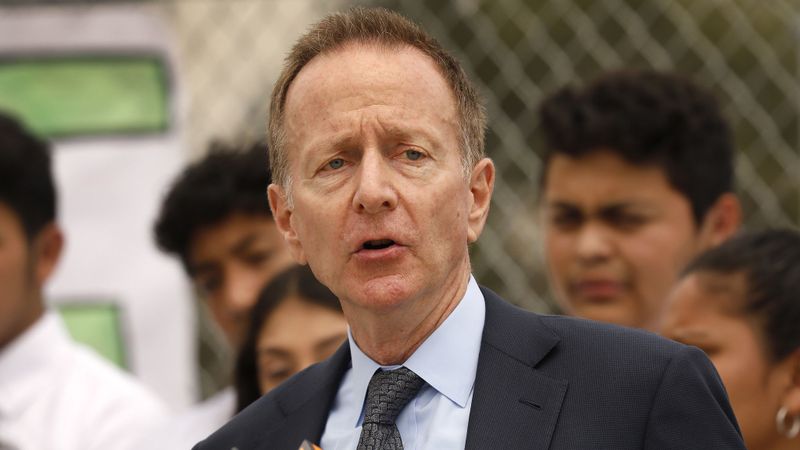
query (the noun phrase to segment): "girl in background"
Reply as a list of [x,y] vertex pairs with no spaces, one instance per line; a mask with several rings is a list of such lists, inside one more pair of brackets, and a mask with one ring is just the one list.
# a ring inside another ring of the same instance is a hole
[[765,450],[800,449],[800,233],[790,230],[770,230],[737,236],[700,256],[687,267],[669,300],[662,321],[662,334],[677,341],[696,346],[705,351],[714,364],[724,383],[748,449]]
[[253,309],[251,322],[237,361],[235,376],[235,386],[237,393],[237,412],[242,409],[299,371],[332,355],[346,341],[347,325],[338,300],[332,292],[318,281],[307,266],[295,266],[275,277],[262,291]]

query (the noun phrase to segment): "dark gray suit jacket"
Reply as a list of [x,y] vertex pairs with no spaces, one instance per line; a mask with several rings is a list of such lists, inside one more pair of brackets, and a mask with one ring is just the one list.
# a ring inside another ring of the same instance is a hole
[[[647,449],[704,450],[744,449],[737,424],[718,376],[708,359],[698,349],[662,339],[649,333],[562,316],[544,316],[524,311],[505,302],[490,290],[481,288],[486,300],[486,315],[466,442],[466,449],[607,450]],[[350,365],[349,349],[346,343],[330,358],[298,374],[243,411],[222,428],[197,445],[196,449],[259,449],[296,450],[304,439],[319,442],[342,377]]]

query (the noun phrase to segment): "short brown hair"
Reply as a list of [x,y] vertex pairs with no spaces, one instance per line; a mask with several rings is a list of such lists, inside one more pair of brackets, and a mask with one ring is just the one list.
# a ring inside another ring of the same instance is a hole
[[623,70],[605,73],[582,87],[566,86],[545,99],[539,109],[540,126],[545,145],[544,162],[540,177],[540,186],[544,186],[551,160],[556,155],[578,158],[601,149],[609,150],[630,164],[637,166],[654,166],[662,170],[672,187],[688,200],[691,206],[695,224],[700,225],[722,194],[733,192],[735,149],[732,132],[713,93],[690,79],[677,73],[648,70]]
[[345,12],[331,14],[317,23],[299,39],[285,60],[284,67],[272,93],[268,131],[268,138],[271,170],[276,184],[288,189],[288,158],[285,146],[284,124],[286,95],[291,84],[303,67],[316,56],[338,49],[349,43],[377,44],[389,47],[410,46],[419,50],[433,60],[453,92],[457,105],[462,143],[462,159],[465,169],[473,167],[484,155],[484,133],[486,126],[486,115],[478,91],[470,82],[458,61],[444,50],[438,42],[410,20],[395,12],[382,8],[356,7]]

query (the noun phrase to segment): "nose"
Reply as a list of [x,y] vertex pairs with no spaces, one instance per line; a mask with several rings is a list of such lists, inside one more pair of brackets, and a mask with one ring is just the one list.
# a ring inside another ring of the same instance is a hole
[[248,275],[241,270],[229,270],[223,288],[223,301],[225,312],[230,319],[239,319],[248,315],[250,309],[255,302],[258,291],[258,285],[256,277]]
[[591,224],[587,224],[577,233],[576,253],[583,264],[591,264],[601,262],[607,260],[612,255],[613,243],[611,238],[605,230],[600,226]]
[[397,192],[394,185],[392,172],[389,164],[379,152],[365,152],[357,174],[356,189],[353,198],[353,207],[358,213],[377,214],[384,211],[393,210],[397,205]]

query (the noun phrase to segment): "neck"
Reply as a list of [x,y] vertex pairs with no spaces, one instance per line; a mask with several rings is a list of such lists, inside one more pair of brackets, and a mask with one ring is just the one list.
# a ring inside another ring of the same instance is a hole
[[0,330],[0,350],[4,348],[20,336],[42,317],[44,310],[43,302],[39,299],[29,299],[33,303],[27,308],[19,313],[8,328],[4,330]]
[[353,321],[348,317],[353,338],[361,350],[374,361],[381,365],[396,365],[403,364],[417,349],[447,318],[457,306],[465,294],[470,275],[469,266],[463,274],[457,275],[433,296],[406,303],[403,307],[397,309],[387,314],[367,314]]

